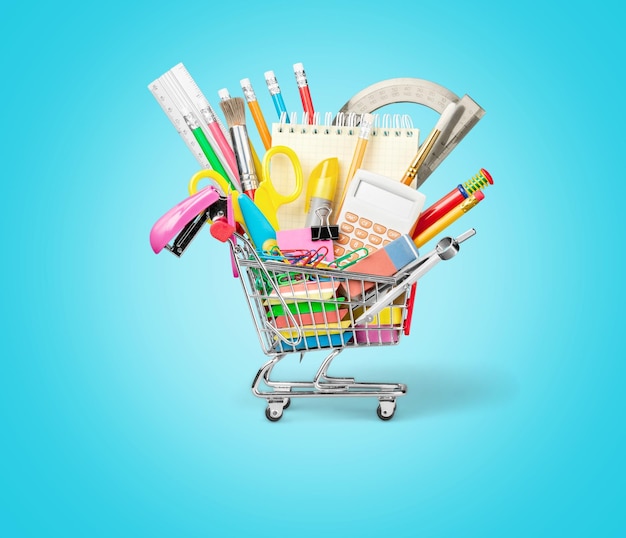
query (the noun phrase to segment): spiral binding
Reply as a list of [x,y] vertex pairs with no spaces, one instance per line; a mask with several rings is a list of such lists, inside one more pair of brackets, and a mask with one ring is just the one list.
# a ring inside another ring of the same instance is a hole
[[[298,122],[298,112],[292,112],[289,116],[289,122],[287,122],[287,115],[284,111],[280,117],[278,131],[282,133],[286,128],[289,133],[335,134],[339,135],[345,134],[357,136],[359,132],[359,127],[363,114],[339,112],[336,116],[329,112],[325,112],[323,124],[321,121],[322,115],[318,112],[314,112],[313,121],[310,125],[308,113],[303,112]],[[415,136],[412,118],[406,114],[385,114],[381,116],[374,113],[374,126],[370,136]]]

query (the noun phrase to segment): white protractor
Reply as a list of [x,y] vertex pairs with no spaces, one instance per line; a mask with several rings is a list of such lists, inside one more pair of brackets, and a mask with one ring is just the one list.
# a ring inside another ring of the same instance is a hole
[[341,113],[371,113],[385,106],[397,103],[412,103],[426,106],[441,114],[450,102],[456,103],[457,109],[448,126],[441,134],[437,140],[431,152],[420,167],[417,175],[418,183],[422,184],[436,168],[485,114],[485,110],[480,107],[473,99],[466,95],[461,98],[443,86],[427,80],[415,78],[397,78],[382,81],[367,87],[359,92],[346,102],[340,110]]

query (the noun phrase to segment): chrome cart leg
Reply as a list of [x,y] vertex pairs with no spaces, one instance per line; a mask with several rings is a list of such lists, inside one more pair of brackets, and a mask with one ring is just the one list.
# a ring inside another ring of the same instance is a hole
[[326,374],[331,363],[342,350],[343,349],[334,349],[325,359],[318,370],[314,378],[314,384],[315,388],[322,391],[327,390],[336,390],[341,389],[348,390],[349,386],[355,384],[355,378],[337,377],[333,377]]

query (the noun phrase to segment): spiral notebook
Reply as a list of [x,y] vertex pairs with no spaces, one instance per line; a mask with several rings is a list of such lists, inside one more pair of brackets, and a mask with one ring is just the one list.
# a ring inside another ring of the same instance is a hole
[[[338,115],[334,120],[330,114],[326,114],[322,125],[317,114],[313,126],[304,121],[298,123],[294,113],[290,123],[281,122],[272,124],[272,146],[282,145],[290,147],[298,156],[302,169],[304,181],[304,187],[299,197],[294,201],[279,207],[277,215],[280,230],[303,228],[306,220],[305,205],[308,178],[315,166],[323,160],[332,157],[338,157],[340,170],[335,202],[339,199],[344,187],[357,142],[360,118],[359,114]],[[376,117],[374,127],[370,135],[361,168],[400,181],[419,148],[419,129],[413,128],[411,119],[407,116],[385,114],[381,117]],[[293,190],[293,171],[288,159],[276,159],[272,163],[271,175],[272,181],[279,192],[287,193]]]

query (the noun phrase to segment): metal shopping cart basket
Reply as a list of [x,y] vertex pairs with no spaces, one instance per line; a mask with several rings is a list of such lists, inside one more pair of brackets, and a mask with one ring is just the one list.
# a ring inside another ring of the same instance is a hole
[[[332,361],[346,348],[397,345],[408,327],[416,281],[440,261],[452,258],[459,250],[459,244],[476,233],[472,229],[456,238],[445,237],[439,241],[434,249],[392,277],[383,277],[371,274],[351,272],[335,268],[323,268],[307,265],[295,265],[279,261],[263,259],[246,238],[234,233],[229,240],[234,262],[262,349],[269,359],[258,371],[252,385],[253,395],[267,400],[266,417],[271,421],[278,421],[293,398],[318,397],[371,397],[379,399],[377,414],[381,420],[390,420],[395,413],[396,398],[406,393],[405,384],[360,382],[348,377],[332,377],[327,373]],[[276,381],[271,379],[272,369],[289,354],[304,353],[327,349],[327,354],[311,381]]]

